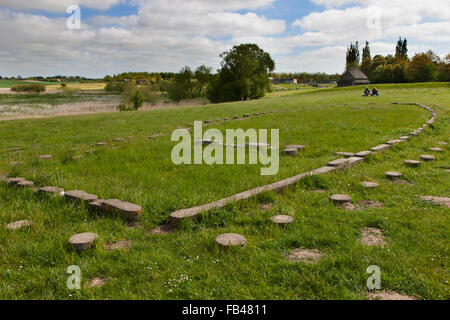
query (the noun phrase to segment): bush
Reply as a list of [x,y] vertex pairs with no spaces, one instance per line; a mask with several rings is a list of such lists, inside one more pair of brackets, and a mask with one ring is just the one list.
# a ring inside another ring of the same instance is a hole
[[105,87],[105,91],[110,92],[115,92],[122,93],[130,87],[134,85],[133,84],[129,82],[107,82],[106,86]]
[[122,94],[122,104],[118,106],[119,111],[135,111],[142,107],[144,102],[146,101],[146,96],[144,92],[145,90],[142,89],[137,86],[131,84],[127,84],[124,88],[124,90]]
[[133,110],[137,110],[142,107],[143,104],[145,100],[145,96],[144,95],[138,87],[131,95],[130,99],[130,103],[133,109]]
[[118,107],[118,110],[122,112],[123,111],[133,111],[132,107],[130,106],[132,105],[122,103],[122,105],[121,103]]
[[41,84],[36,84],[38,83],[34,84],[20,84],[14,85],[11,87],[11,91],[17,92],[21,92],[38,93],[45,92],[46,88],[46,86]]
[[171,82],[172,81],[166,80],[161,80],[159,83],[159,88],[161,92],[167,92],[169,89]]
[[144,96],[144,101],[153,105],[157,104],[161,99],[161,97],[159,93],[159,89],[158,86],[145,86],[138,89],[141,91]]

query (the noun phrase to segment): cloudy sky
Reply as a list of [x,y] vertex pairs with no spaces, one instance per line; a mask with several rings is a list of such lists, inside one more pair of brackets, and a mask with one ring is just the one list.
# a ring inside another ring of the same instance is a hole
[[[450,0],[444,0],[201,0],[0,0],[0,75],[7,76],[53,75],[58,74],[96,77],[128,71],[177,71],[187,64],[193,67],[204,64],[218,68],[220,61],[219,54],[237,44],[250,42],[258,44],[275,58],[278,72],[297,71],[339,73],[343,71],[345,64],[345,51],[350,42],[359,40],[361,44],[366,40],[371,42],[372,55],[394,53],[395,43],[399,36],[408,37],[410,54],[432,49],[442,56],[450,53]],[[66,9],[72,5],[79,5],[81,12],[81,29],[70,29],[66,26],[69,15]]]

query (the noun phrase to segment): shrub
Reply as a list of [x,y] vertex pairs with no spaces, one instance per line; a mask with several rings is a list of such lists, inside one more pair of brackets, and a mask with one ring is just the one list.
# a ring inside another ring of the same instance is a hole
[[46,88],[46,86],[41,84],[35,83],[31,84],[20,84],[14,85],[11,87],[11,91],[18,92],[27,92],[38,93],[45,92]]
[[133,111],[133,110],[130,105],[122,103],[123,104],[119,104],[118,109],[120,112],[127,111]]
[[142,107],[144,102],[146,101],[146,96],[143,89],[131,84],[129,84],[124,87],[124,90],[122,94],[122,104],[118,106],[119,111],[135,111]]
[[144,101],[153,105],[157,104],[161,99],[161,97],[159,93],[158,86],[145,86],[138,89],[143,93],[144,97]]
[[137,110],[142,107],[143,104],[145,100],[145,96],[144,95],[139,88],[135,88],[137,89],[131,94],[130,101],[130,103],[133,109],[133,110]]
[[129,82],[107,82],[105,87],[105,91],[110,92],[115,92],[122,93],[130,87],[134,85],[133,84]]

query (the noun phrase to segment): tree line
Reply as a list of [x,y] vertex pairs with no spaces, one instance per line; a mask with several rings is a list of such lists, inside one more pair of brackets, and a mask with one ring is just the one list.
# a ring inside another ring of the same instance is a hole
[[362,56],[360,53],[359,43],[351,44],[347,50],[346,59],[346,70],[356,67],[360,68],[368,77],[372,83],[393,83],[416,82],[424,82],[439,81],[446,82],[450,81],[450,54],[442,59],[432,51],[424,52],[415,54],[411,59],[408,56],[408,42],[406,38],[403,39],[400,37],[396,44],[395,51],[395,55],[389,54],[387,56],[375,55],[372,59],[369,41],[366,41],[365,45],[362,50]]
[[[120,106],[120,110],[137,110],[145,101],[155,99],[155,91],[167,93],[168,98],[172,101],[178,102],[182,100],[201,98],[207,99],[213,103],[254,99],[262,97],[271,89],[269,74],[275,70],[275,63],[270,54],[264,51],[255,44],[241,44],[221,54],[222,61],[221,66],[217,73],[213,73],[212,68],[203,65],[193,70],[187,65],[176,74],[146,73],[127,73],[119,75],[105,77],[107,91],[121,92],[127,101]],[[142,86],[137,85],[142,79],[147,79],[151,82]]]
[[317,72],[317,73],[298,72],[294,73],[272,73],[272,79],[297,79],[299,83],[318,83],[333,82],[338,81],[342,74],[329,74]]

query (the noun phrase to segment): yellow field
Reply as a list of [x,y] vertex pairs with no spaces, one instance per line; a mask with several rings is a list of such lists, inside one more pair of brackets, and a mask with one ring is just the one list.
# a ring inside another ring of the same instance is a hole
[[[86,90],[104,90],[105,86],[105,83],[78,83],[74,84],[67,84],[67,87],[71,89]],[[47,90],[56,90],[61,89],[61,85],[59,84],[55,84],[57,85],[49,85],[47,86]]]

